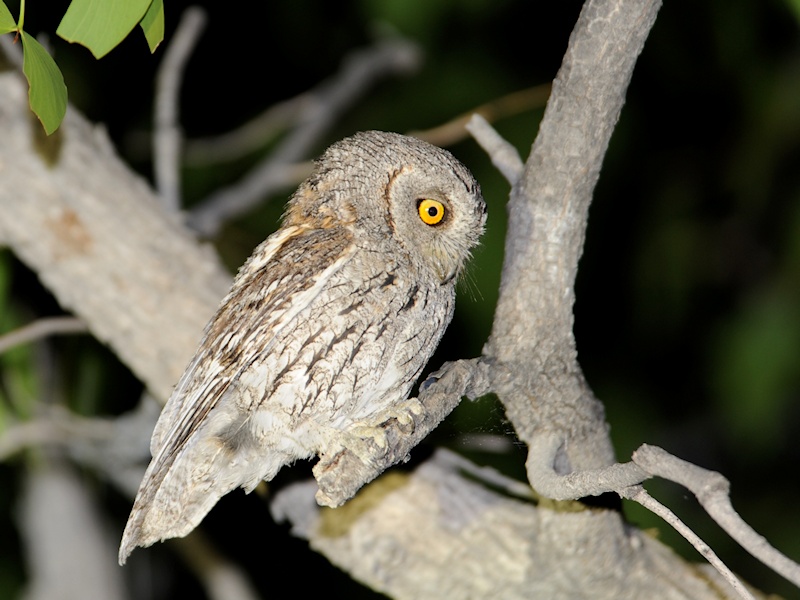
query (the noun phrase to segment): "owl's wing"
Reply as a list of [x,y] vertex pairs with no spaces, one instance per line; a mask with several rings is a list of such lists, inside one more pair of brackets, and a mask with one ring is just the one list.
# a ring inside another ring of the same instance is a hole
[[[229,293],[208,325],[199,348],[162,412],[151,439],[152,459],[138,491],[122,540],[119,557],[122,564],[135,546],[147,546],[162,539],[187,535],[222,496],[241,484],[230,467],[230,457],[222,446],[216,432],[234,424],[236,414],[242,410],[237,381],[242,372],[271,350],[279,333],[325,289],[326,284],[351,258],[355,249],[349,232],[343,228],[318,229],[299,226],[284,228],[263,242],[240,271]],[[213,425],[208,417],[216,407]]]

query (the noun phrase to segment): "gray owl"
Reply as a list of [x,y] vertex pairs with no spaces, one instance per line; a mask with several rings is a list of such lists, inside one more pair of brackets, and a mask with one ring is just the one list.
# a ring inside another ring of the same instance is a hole
[[151,440],[152,458],[139,489],[120,546],[121,565],[135,547],[185,535],[194,529],[220,498],[238,486],[251,492],[261,480],[271,480],[284,465],[346,447],[353,432],[382,412],[402,406],[453,315],[456,279],[483,231],[487,211],[477,183],[469,171],[448,152],[417,139],[391,133],[372,131],[357,134],[331,146],[316,163],[315,170],[291,197],[280,229],[259,245],[240,270],[230,290],[206,328],[199,347],[160,416]]

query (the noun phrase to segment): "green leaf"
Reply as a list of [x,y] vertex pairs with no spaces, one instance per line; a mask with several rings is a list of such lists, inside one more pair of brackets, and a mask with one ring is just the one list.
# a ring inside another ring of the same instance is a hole
[[54,132],[59,126],[66,112],[67,100],[67,90],[61,73],[57,65],[41,44],[23,31],[21,35],[23,47],[23,71],[29,83],[29,103],[33,111],[39,119],[48,135]]
[[4,2],[0,1],[0,34],[8,33],[17,29],[17,24],[9,10],[6,6]]
[[164,19],[163,0],[153,0],[140,24],[152,54],[164,39]]
[[101,58],[122,41],[143,18],[152,0],[72,0],[56,32],[61,37],[71,42],[81,44],[88,48],[96,58]]

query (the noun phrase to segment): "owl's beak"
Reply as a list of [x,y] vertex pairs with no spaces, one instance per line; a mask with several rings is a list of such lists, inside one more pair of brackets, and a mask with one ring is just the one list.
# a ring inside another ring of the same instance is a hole
[[446,285],[456,278],[460,271],[463,262],[455,260],[444,252],[438,252],[435,268],[436,273],[441,282],[442,285]]

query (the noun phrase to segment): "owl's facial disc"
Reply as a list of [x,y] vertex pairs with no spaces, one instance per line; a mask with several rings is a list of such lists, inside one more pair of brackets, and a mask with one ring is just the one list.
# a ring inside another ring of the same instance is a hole
[[442,284],[447,284],[457,277],[470,255],[470,249],[476,245],[483,228],[484,210],[476,211],[475,207],[484,204],[479,194],[462,186],[450,185],[445,193],[441,186],[420,188],[417,177],[412,173],[406,181],[398,180],[392,195],[392,214],[399,241],[417,260],[419,266],[429,269]]
[[415,160],[394,172],[384,192],[388,205],[388,216],[394,239],[404,248],[407,254],[418,267],[428,270],[443,285],[452,282],[458,275],[483,231],[485,216],[485,205],[476,182],[465,168],[442,150],[436,149],[442,155],[450,169],[432,169],[427,162]]
[[420,198],[416,200],[417,213],[421,222],[431,229],[432,236],[420,236],[427,241],[422,248],[422,255],[430,260],[433,268],[440,281],[445,284],[452,280],[458,273],[469,254],[461,258],[462,253],[458,248],[454,248],[448,241],[447,235],[441,230],[438,235],[433,229],[447,228],[453,216],[448,202],[442,201],[432,198]]

